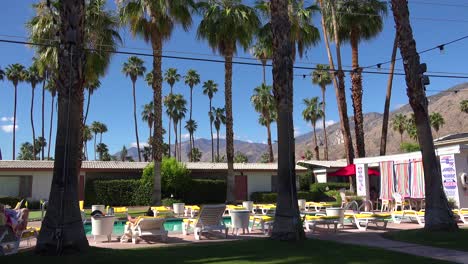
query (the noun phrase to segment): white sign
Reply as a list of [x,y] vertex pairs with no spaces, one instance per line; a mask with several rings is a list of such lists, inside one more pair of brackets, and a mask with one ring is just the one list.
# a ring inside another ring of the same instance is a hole
[[360,196],[368,197],[368,182],[366,168],[365,164],[356,164],[356,179],[357,191],[357,195]]
[[458,192],[457,185],[457,179],[454,154],[450,155],[444,155],[440,156],[440,161],[442,178],[442,182],[444,190],[448,199],[451,198],[457,200],[458,197],[457,192]]

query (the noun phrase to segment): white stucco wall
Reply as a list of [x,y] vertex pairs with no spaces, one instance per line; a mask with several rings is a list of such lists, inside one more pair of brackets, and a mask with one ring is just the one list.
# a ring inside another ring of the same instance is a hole
[[31,197],[27,197],[35,200],[48,199],[52,180],[52,171],[1,171],[0,176],[32,176],[32,182]]
[[455,156],[456,168],[457,179],[458,197],[458,204],[459,208],[468,208],[468,188],[464,188],[461,183],[460,176],[463,173],[468,173],[468,150],[464,149],[460,154],[456,154]]
[[247,177],[247,186],[248,198],[250,198],[251,193],[256,192],[270,192],[271,190],[271,176],[277,173],[269,172],[247,172],[243,174],[248,176]]

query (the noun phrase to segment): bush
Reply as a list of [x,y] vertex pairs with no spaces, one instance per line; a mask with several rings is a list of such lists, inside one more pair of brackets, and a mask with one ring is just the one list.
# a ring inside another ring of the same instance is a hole
[[100,204],[108,205],[113,206],[119,206],[124,205],[128,206],[143,205],[149,205],[151,201],[151,195],[152,189],[146,185],[142,185],[140,180],[95,180],[93,183],[96,196],[96,202]]
[[183,201],[171,198],[164,198],[166,199],[162,199],[162,205],[166,207],[172,207],[174,203],[182,203]]
[[186,204],[196,204],[219,203],[224,203],[226,200],[226,182],[223,180],[212,180],[198,179],[194,179],[191,184],[190,189],[186,192],[184,200]]
[[[277,201],[277,193],[269,192],[254,192],[253,194],[252,192],[250,199],[256,203],[276,203]],[[321,193],[315,192],[305,192],[299,191],[301,192],[297,192],[297,198],[300,199],[304,199],[308,201],[321,201],[325,200]]]
[[[2,204],[10,206],[12,208],[14,208],[17,204],[19,202],[22,200],[23,200],[23,198],[15,197],[1,197],[0,200],[0,204]],[[40,209],[40,202],[35,200],[26,200],[27,204],[27,208],[32,210],[36,210]],[[26,203],[23,203],[22,208],[24,208],[26,207]]]
[[312,173],[311,171],[307,171],[307,173],[303,175],[299,175],[299,190],[302,191],[306,191],[306,192],[310,190],[310,186],[311,182]]
[[415,143],[407,142],[402,142],[400,146],[401,151],[406,152],[413,152],[420,151],[420,147],[419,144]]
[[[324,193],[331,190],[339,190],[344,188],[345,189],[349,189],[350,186],[349,183],[343,183],[329,182],[327,183],[315,183],[310,185],[310,191],[313,192],[320,192]],[[327,188],[328,186],[328,190]]]

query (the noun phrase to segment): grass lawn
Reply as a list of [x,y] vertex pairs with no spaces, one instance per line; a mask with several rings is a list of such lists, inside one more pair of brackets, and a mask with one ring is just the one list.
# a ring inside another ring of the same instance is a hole
[[[199,264],[208,263],[212,264],[219,263],[230,264],[237,263],[288,264],[311,263],[338,263],[342,264],[361,263],[375,263],[379,264],[392,263],[448,263],[425,258],[365,247],[347,245],[324,241],[310,240],[298,243],[281,242],[264,239],[257,239],[232,242],[196,244],[184,246],[139,249],[119,250],[96,248],[92,247],[88,253],[77,256],[69,257],[64,262],[63,258],[48,258],[46,263],[125,263],[184,263]],[[8,258],[2,259],[16,264],[25,263],[30,263],[38,260],[31,253],[27,252]]]
[[457,232],[427,232],[422,229],[416,229],[414,230],[408,230],[392,232],[385,233],[384,237],[395,240],[430,246],[438,247],[443,248],[454,249],[464,251],[468,251],[468,229],[461,229]]

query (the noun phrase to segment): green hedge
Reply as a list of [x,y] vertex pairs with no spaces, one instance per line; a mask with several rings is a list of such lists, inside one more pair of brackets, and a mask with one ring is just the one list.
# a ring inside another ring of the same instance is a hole
[[[350,186],[349,183],[342,183],[330,182],[328,183],[315,183],[310,185],[310,191],[313,192],[320,192],[324,193],[331,190],[339,190],[344,188],[345,189],[349,189]],[[328,186],[328,191],[327,189]]]
[[[14,208],[18,202],[22,200],[24,198],[14,197],[1,197],[0,200],[0,204],[8,205],[12,208]],[[28,205],[27,208],[32,210],[36,210],[40,209],[40,201],[32,200],[26,200]],[[26,207],[23,203],[23,208]]]
[[184,202],[187,204],[197,204],[220,203],[224,203],[226,200],[226,182],[223,180],[212,180],[198,179],[194,179],[191,184],[191,188],[186,192]]
[[[252,192],[250,199],[256,203],[276,203],[277,199],[277,193],[267,192],[254,192],[253,194]],[[327,197],[322,194],[324,193],[318,192],[303,192],[299,191],[301,192],[297,192],[297,195],[298,199],[304,199],[308,201],[321,201],[326,200]]]
[[106,205],[115,206],[122,206],[149,205],[151,201],[151,190],[150,186],[142,184],[140,180],[94,180],[93,184],[96,200],[97,203]]

